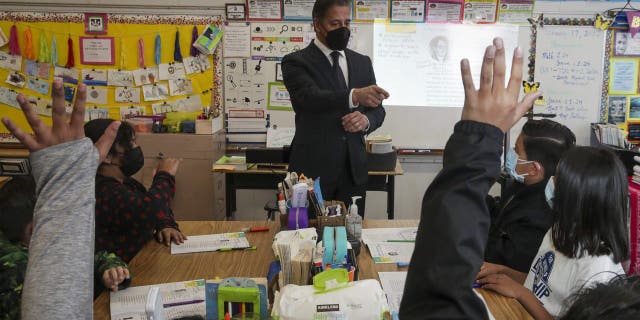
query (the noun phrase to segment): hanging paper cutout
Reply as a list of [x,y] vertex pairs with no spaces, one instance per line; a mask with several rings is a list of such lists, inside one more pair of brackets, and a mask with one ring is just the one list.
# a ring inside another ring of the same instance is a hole
[[51,61],[53,65],[57,65],[58,63],[58,51],[56,38],[54,33],[54,35],[52,35],[51,52]]
[[198,30],[196,26],[193,27],[191,43],[190,48],[190,55],[191,57],[195,57],[199,55],[200,53],[198,49],[193,46],[194,43],[196,42],[199,35],[198,34]]
[[11,55],[19,55],[21,54],[19,44],[16,25],[11,26],[10,34],[9,47],[9,51]]
[[183,58],[182,57],[180,46],[180,40],[179,31],[176,31],[175,41],[174,50],[174,61],[178,62],[182,62]]
[[159,34],[157,34],[155,40],[154,60],[155,64],[158,65],[160,64],[161,60],[161,39]]
[[69,68],[75,66],[74,49],[73,51],[74,46],[73,45],[73,41],[71,37],[69,37],[68,40],[68,54],[67,61],[65,66]]
[[35,55],[34,50],[32,38],[32,33],[30,29],[28,29],[24,32],[25,42],[25,57],[28,59],[33,60],[35,59]]
[[138,42],[138,63],[141,68],[145,68],[146,67],[144,55],[144,41],[141,37]]
[[40,36],[40,42],[39,55],[38,60],[41,62],[49,62],[51,61],[51,57],[48,44],[43,31]]

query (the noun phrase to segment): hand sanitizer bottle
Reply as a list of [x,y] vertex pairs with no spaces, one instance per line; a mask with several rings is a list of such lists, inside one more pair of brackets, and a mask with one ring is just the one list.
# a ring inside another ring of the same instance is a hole
[[349,208],[349,212],[346,218],[347,231],[357,240],[361,240],[362,224],[362,217],[358,213],[358,208],[355,200],[363,198],[360,196],[352,196],[352,203]]

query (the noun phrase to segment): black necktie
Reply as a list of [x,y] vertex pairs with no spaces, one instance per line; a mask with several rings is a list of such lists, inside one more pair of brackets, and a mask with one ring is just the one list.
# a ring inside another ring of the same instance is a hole
[[348,88],[345,79],[343,72],[339,64],[340,51],[332,51],[331,54],[333,64],[332,67],[332,71],[340,88]]

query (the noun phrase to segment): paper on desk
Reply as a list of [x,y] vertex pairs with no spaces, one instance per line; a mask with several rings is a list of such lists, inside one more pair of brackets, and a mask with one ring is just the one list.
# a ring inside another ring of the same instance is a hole
[[415,240],[417,231],[417,227],[409,227],[407,228],[370,228],[362,229],[362,241],[367,245],[374,242],[385,242],[389,240]]
[[[380,282],[387,297],[388,302],[392,315],[397,314],[399,311],[405,285],[407,274],[407,272],[378,272]],[[482,300],[490,319],[495,320],[485,300],[478,290],[473,290],[476,295]]]
[[367,244],[375,263],[409,263],[416,243],[410,242],[375,242]]
[[169,307],[164,308],[165,319],[174,319],[191,316],[199,316],[206,317],[205,280],[196,280],[135,287],[131,287],[117,292],[110,292],[110,314],[112,320],[146,320],[147,318],[145,311],[146,300],[148,292],[151,287],[159,286],[164,305],[168,304],[184,302],[193,302],[182,305]]
[[171,244],[171,254],[178,254],[211,251],[216,251],[222,249],[238,249],[251,247],[243,232],[238,232],[236,233],[232,233],[214,234],[206,235],[188,236],[188,239],[184,241],[184,243],[178,245],[174,243]]

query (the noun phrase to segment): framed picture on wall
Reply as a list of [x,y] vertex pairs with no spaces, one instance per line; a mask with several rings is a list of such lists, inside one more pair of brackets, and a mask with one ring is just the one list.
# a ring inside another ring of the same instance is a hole
[[246,15],[245,4],[226,4],[225,9],[226,15],[226,19],[229,20],[246,20]]
[[608,105],[607,122],[612,124],[616,124],[625,123],[627,119],[626,120],[627,112],[627,105],[628,103],[627,96],[609,96],[608,101]]
[[108,20],[106,13],[85,13],[85,34],[107,34],[107,30]]
[[629,56],[636,57],[640,56],[640,34],[636,34],[633,36],[628,32],[615,31],[614,36],[614,51],[613,49],[614,56]]

